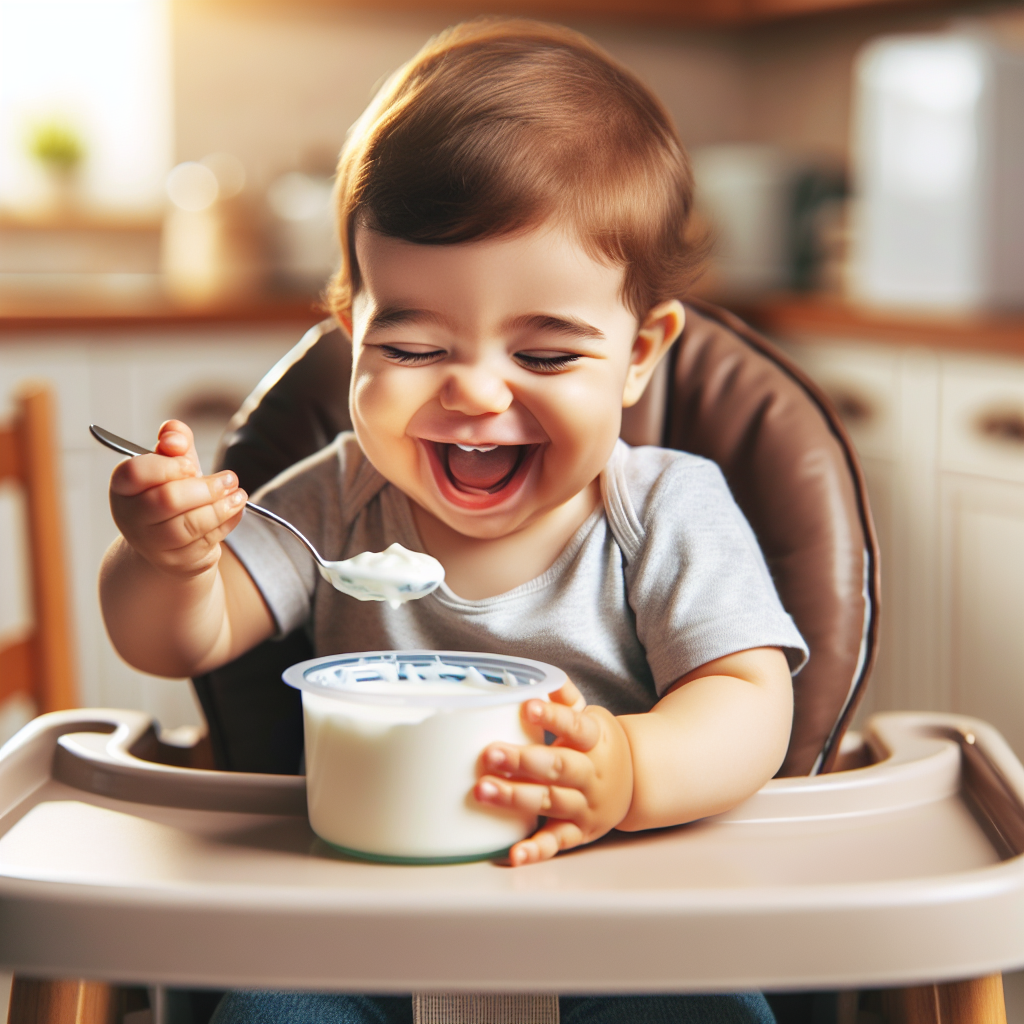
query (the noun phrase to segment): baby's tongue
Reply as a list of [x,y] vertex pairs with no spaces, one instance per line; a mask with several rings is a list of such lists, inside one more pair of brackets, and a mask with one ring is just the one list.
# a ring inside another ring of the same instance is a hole
[[518,445],[500,445],[490,451],[466,451],[451,443],[448,447],[448,468],[451,476],[456,483],[462,486],[482,490],[486,490],[496,486],[512,472],[518,458],[520,449]]

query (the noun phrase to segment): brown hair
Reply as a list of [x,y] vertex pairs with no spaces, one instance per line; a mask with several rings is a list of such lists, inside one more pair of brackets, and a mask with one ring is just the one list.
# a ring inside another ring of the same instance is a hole
[[623,301],[638,318],[664,299],[679,297],[694,277],[707,247],[686,237],[694,187],[688,161],[668,113],[644,85],[586,37],[565,28],[522,20],[479,19],[456,26],[434,38],[386,83],[350,132],[339,161],[336,195],[343,264],[329,287],[328,301],[335,314],[347,319],[361,280],[355,254],[355,228],[361,224],[392,237],[423,244],[448,244],[501,236],[554,219],[570,229],[593,258],[624,267]]

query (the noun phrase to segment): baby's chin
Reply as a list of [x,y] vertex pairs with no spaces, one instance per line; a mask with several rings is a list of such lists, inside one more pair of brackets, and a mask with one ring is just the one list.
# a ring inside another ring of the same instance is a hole
[[416,507],[417,515],[425,515],[456,533],[468,538],[483,541],[498,540],[510,536],[531,525],[544,515],[546,510],[516,511],[505,511],[500,513],[468,515],[455,511],[429,499],[421,501],[411,495],[407,495]]

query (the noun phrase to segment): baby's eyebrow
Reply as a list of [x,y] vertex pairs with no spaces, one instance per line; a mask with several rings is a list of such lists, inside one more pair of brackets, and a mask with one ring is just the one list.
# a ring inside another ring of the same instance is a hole
[[371,314],[366,325],[365,334],[375,330],[384,329],[405,324],[420,323],[431,323],[443,327],[451,328],[451,323],[441,314],[431,310],[393,305],[386,305],[378,308]]
[[571,337],[604,340],[605,336],[601,330],[576,317],[548,314],[535,313],[518,316],[506,322],[504,326],[506,331],[531,330],[559,334]]

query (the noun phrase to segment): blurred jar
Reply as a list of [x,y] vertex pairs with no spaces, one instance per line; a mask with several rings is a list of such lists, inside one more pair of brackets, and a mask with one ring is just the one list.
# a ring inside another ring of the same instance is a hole
[[278,177],[267,190],[267,203],[272,217],[271,226],[275,275],[286,288],[306,291],[319,291],[339,266],[340,252],[334,219],[333,200],[333,180],[326,176],[293,171]]
[[758,144],[725,144],[695,149],[692,158],[698,207],[710,223],[714,242],[714,288],[722,294],[742,296],[783,289],[808,290],[823,285],[823,268],[829,256],[826,233],[841,207],[846,191],[845,174],[824,162],[800,157],[773,146]]
[[263,236],[258,212],[245,193],[246,175],[240,161],[227,154],[212,154],[201,161],[180,163],[168,174],[167,191],[170,203],[163,225],[161,253],[161,266],[166,289],[180,301],[202,304],[253,294],[265,283],[266,273]]

